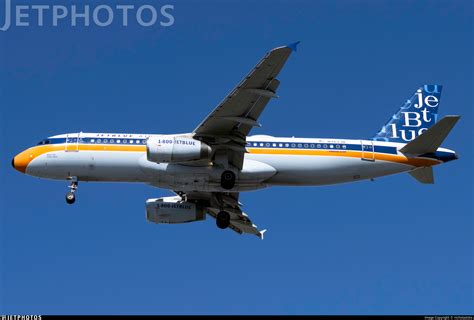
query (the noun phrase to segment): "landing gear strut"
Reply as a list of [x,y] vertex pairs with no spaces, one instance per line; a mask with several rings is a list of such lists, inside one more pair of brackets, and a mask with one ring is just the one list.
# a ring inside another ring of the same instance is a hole
[[223,172],[221,176],[221,187],[227,190],[229,190],[233,188],[235,184],[236,177],[234,173],[232,172],[233,171],[227,170]]
[[220,211],[217,215],[216,220],[216,224],[218,228],[222,229],[226,229],[230,224],[230,215],[228,212],[224,211]]
[[78,187],[78,183],[77,179],[72,179],[70,186],[69,185],[70,190],[66,195],[65,197],[68,204],[73,204],[75,201],[75,193]]

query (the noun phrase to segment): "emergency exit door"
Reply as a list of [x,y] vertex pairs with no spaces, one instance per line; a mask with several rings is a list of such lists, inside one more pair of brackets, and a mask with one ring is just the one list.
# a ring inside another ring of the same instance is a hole
[[361,150],[362,150],[361,154],[361,158],[362,160],[371,161],[375,161],[375,157],[374,146],[373,141],[365,141],[361,140]]

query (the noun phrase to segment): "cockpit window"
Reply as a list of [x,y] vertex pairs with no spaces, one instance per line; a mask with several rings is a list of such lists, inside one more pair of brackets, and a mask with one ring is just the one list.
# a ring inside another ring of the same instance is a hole
[[50,144],[50,140],[49,139],[45,139],[41,141],[36,145],[43,145]]

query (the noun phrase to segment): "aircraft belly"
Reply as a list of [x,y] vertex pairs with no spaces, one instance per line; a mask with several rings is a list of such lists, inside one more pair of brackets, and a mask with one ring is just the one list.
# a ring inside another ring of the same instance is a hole
[[[185,191],[197,191],[220,192],[224,191],[220,185],[220,176],[223,169],[210,166],[190,166],[175,164],[154,163],[147,160],[146,154],[142,152],[96,151],[57,151],[44,154],[33,160],[27,168],[27,173],[41,177],[53,179],[66,179],[74,175],[83,181],[107,181],[144,182],[159,187]],[[354,157],[335,156],[246,154],[243,171],[239,173],[234,192],[260,189],[272,185],[321,185],[348,182],[372,178],[412,170],[412,166],[395,162],[377,160],[369,161]]]
[[[139,160],[139,164],[142,171],[147,175],[149,183],[153,186],[181,191],[225,192],[228,190],[222,188],[220,184],[220,178],[224,168],[213,166],[195,166],[179,164],[156,163],[148,161],[145,157]],[[232,191],[243,191],[254,190],[266,187],[262,182],[276,173],[275,169],[265,163],[249,160],[244,163],[244,167],[242,171],[237,173],[237,179],[236,184]]]
[[354,157],[334,156],[317,156],[295,155],[274,155],[248,154],[246,157],[266,163],[277,170],[277,174],[265,182],[270,185],[320,185],[341,183],[373,178],[410,170],[413,167],[403,164],[379,160],[373,161],[369,161]]

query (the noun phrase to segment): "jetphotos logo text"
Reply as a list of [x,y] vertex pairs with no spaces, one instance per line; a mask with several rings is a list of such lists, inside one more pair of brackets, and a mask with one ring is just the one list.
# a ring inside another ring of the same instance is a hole
[[90,5],[54,5],[46,4],[22,5],[12,3],[12,0],[4,0],[4,21],[0,28],[1,31],[9,31],[12,27],[47,26],[70,26],[74,27],[79,26],[87,27],[91,26],[106,27],[117,24],[126,27],[133,24],[143,27],[151,27],[155,26],[168,27],[172,26],[175,21],[173,14],[174,6],[169,4],[159,6],[148,4],[141,5],[131,4],[126,4],[108,5],[104,4]]

